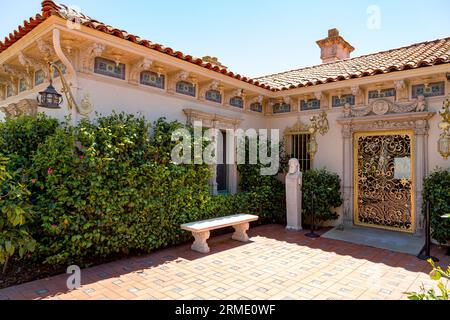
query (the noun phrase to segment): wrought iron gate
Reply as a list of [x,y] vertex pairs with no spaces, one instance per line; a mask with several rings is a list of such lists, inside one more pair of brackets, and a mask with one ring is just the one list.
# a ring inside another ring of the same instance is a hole
[[355,133],[354,140],[354,154],[355,224],[413,233],[415,227],[414,204],[414,144],[412,131],[397,131],[395,132],[387,132]]

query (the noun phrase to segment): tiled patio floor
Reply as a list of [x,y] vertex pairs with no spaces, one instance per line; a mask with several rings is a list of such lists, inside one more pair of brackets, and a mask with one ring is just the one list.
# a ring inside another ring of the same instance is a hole
[[[189,299],[371,299],[405,299],[404,291],[417,291],[422,283],[426,285],[433,285],[427,274],[430,270],[429,265],[413,256],[322,238],[313,240],[305,237],[304,233],[288,232],[281,226],[270,225],[254,228],[250,231],[251,243],[245,244],[230,240],[230,235],[219,236],[210,240],[211,254],[204,255],[193,252],[185,245],[156,252],[147,256],[124,260],[82,270],[82,288],[68,292],[65,285],[68,275],[62,275],[22,285],[0,290],[0,299]],[[434,254],[440,258],[442,266],[449,266],[450,260],[443,250],[434,247]]]

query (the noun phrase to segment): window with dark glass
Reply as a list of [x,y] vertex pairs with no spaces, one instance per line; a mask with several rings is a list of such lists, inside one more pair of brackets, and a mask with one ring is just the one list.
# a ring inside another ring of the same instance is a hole
[[376,90],[370,91],[368,92],[368,96],[369,100],[381,98],[395,98],[396,94],[396,90],[393,88],[389,88],[391,89]]
[[315,110],[320,109],[320,100],[315,99],[311,99],[306,101],[302,100],[301,103],[300,108],[301,106],[301,111]]
[[335,107],[341,107],[348,103],[348,104],[353,105],[355,105],[355,96],[353,95],[344,95],[340,97],[336,96],[333,96],[332,99],[332,106]]
[[232,97],[230,100],[230,105],[235,107],[243,109],[242,108],[244,107],[244,103],[243,98],[239,97],[235,96],[237,97]]
[[94,71],[95,73],[115,78],[125,80],[125,65],[121,63],[117,65],[114,61],[98,57],[96,58],[95,59],[95,64]]
[[250,110],[256,112],[262,113],[263,109],[262,104],[258,102],[257,102],[250,104]]
[[[66,66],[59,60],[54,63],[62,72],[64,76],[66,73]],[[60,76],[59,72],[58,72],[55,67],[53,73],[53,78],[56,78]]]
[[186,95],[190,96],[195,97],[196,92],[195,87],[195,85],[189,82],[183,81],[178,81],[176,85],[176,91],[177,93]]
[[44,83],[45,79],[45,74],[43,70],[39,70],[35,72],[35,79],[34,83],[35,81],[35,86],[39,85],[43,83]]
[[140,83],[143,85],[154,87],[161,89],[165,89],[165,76],[163,75],[158,75],[157,73],[149,71],[143,71],[140,76]]
[[22,78],[22,79],[19,80],[19,91],[20,93],[26,91],[27,89],[27,87],[26,80]]
[[7,85],[6,90],[6,97],[8,98],[14,95],[14,93],[13,86],[11,85]]
[[428,97],[441,96],[445,95],[445,82],[438,82],[436,83],[432,83],[427,86],[425,84],[415,85],[412,86],[412,98],[416,98],[421,95],[425,96],[423,97]]
[[276,114],[282,113],[286,113],[291,111],[291,106],[290,104],[282,103],[277,103],[273,105],[273,113]]
[[215,90],[208,90],[205,95],[205,99],[212,102],[221,103],[222,101],[222,96],[220,92],[221,91]]

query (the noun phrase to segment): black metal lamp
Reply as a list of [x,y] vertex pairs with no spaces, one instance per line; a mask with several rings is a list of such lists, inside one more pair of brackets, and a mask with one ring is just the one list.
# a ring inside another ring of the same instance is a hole
[[37,98],[39,105],[39,107],[50,109],[58,109],[62,108],[60,106],[63,101],[63,98],[61,94],[56,91],[52,84],[52,80],[50,80],[50,84],[44,91],[40,92]]

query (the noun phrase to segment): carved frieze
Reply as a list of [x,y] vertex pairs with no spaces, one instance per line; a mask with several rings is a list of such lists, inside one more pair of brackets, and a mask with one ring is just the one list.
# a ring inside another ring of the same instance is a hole
[[25,99],[15,103],[10,104],[7,106],[1,107],[0,110],[5,114],[7,118],[16,118],[20,116],[27,115],[36,115],[37,113],[38,108],[38,104],[37,100],[31,99]]
[[387,99],[377,99],[373,101],[367,106],[353,106],[346,104],[343,109],[344,115],[345,118],[358,117],[362,117],[370,115],[379,115],[395,114],[415,112],[423,112],[427,110],[427,104],[425,99],[423,96],[419,96],[417,99],[405,103],[393,102]]
[[203,127],[210,128],[214,128],[223,130],[228,129],[238,129],[243,120],[238,118],[233,118],[217,114],[209,113],[193,109],[185,109],[183,110],[187,118],[187,124],[192,125],[197,121],[201,121]]
[[26,72],[30,75],[31,85],[33,81],[32,74],[34,74],[32,73],[41,70],[44,74],[46,83],[47,82],[48,82],[50,78],[50,74],[48,65],[44,62],[46,61],[41,61],[26,55],[22,52],[19,52],[18,57],[19,62],[26,70]]

